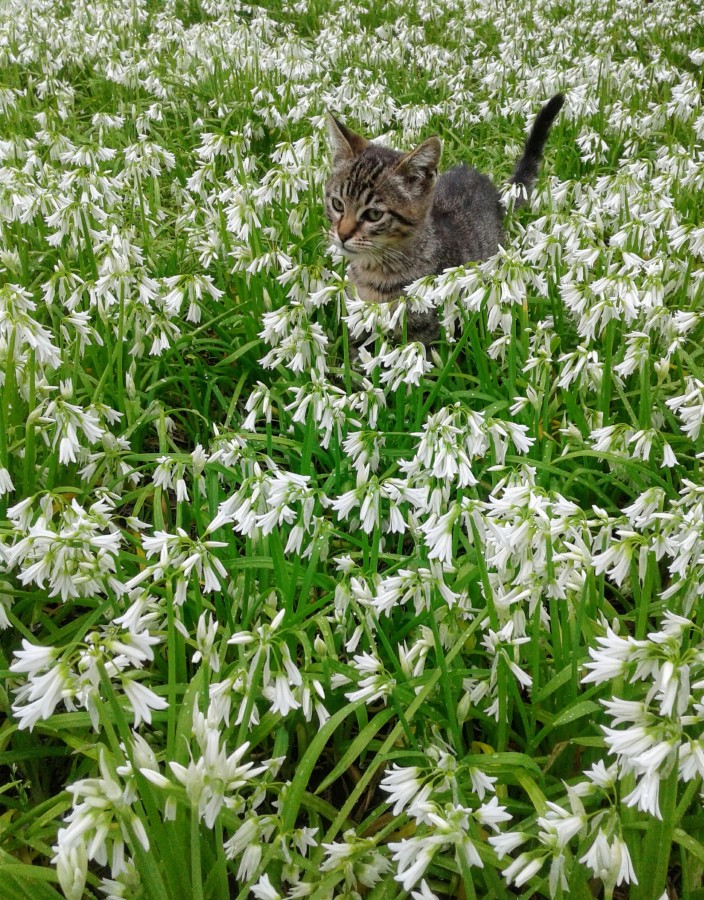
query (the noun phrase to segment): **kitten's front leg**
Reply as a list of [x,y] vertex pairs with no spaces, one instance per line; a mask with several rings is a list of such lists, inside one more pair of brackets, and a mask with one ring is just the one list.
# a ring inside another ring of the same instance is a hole
[[[433,343],[439,339],[440,331],[438,315],[436,309],[426,313],[413,312],[406,310],[406,333],[408,342],[421,342],[428,350]],[[359,297],[363,300],[371,302],[390,304],[393,312],[397,307],[399,298],[398,291],[386,293],[369,286],[363,281],[359,281],[356,286]],[[403,327],[397,327],[394,334],[397,340],[402,341]],[[363,343],[369,336],[369,334],[359,339]]]
[[[432,344],[438,340],[440,335],[439,318],[436,310],[422,313],[406,310],[406,339],[408,343],[421,342],[429,352]],[[354,364],[358,362],[361,347],[365,346],[373,352],[372,332],[366,331],[355,337],[349,336],[349,348],[350,362]],[[381,296],[378,292],[371,296],[369,291],[364,292],[358,289],[361,299],[372,302],[389,304],[393,313],[398,305],[398,297]],[[395,340],[402,344],[404,330],[402,325],[397,325],[393,333]]]

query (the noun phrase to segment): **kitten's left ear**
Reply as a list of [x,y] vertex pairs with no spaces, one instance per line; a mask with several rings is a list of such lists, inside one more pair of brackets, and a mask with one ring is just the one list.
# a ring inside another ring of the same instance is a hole
[[370,145],[368,140],[352,131],[336,119],[328,112],[326,118],[330,142],[333,152],[333,166],[360,155]]
[[402,158],[395,168],[395,172],[412,181],[428,179],[436,175],[442,152],[442,144],[438,137],[433,136],[427,139],[411,152]]

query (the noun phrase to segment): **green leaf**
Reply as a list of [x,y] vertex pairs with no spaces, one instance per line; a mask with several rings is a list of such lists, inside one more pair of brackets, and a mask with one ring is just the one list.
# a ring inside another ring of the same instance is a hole
[[396,712],[392,709],[384,709],[375,716],[357,736],[332,771],[317,788],[315,793],[319,794],[335,781],[348,769],[350,765],[369,745],[372,739],[383,726]]
[[475,767],[487,772],[511,772],[518,768],[531,770],[537,775],[542,775],[542,771],[534,759],[526,754],[510,751],[492,753],[467,755],[463,757],[462,762],[467,765]]
[[58,877],[55,869],[40,865],[32,865],[19,862],[15,857],[0,849],[0,896],[5,900],[63,900],[63,895],[50,886],[49,882],[58,883]]
[[589,700],[585,700],[571,705],[552,721],[552,726],[555,727],[567,724],[594,712],[601,711],[602,707],[598,704]]
[[605,739],[602,737],[595,736],[593,737],[575,737],[571,739],[571,742],[576,745],[585,747],[602,748],[606,747]]
[[572,666],[564,668],[547,682],[538,693],[531,698],[533,704],[540,704],[559,688],[569,681],[572,674]]
[[515,774],[518,782],[528,795],[536,811],[540,815],[544,815],[547,810],[547,801],[545,796],[541,789],[529,775],[519,770]]
[[320,755],[332,735],[343,721],[347,718],[359,707],[364,704],[364,699],[360,699],[345,706],[329,719],[311,742],[303,756],[286,796],[286,801],[283,807],[282,820],[282,832],[291,831],[295,826],[296,818],[304,794],[308,787],[312,773]]
[[686,833],[681,828],[676,828],[673,832],[673,841],[682,847],[694,856],[701,862],[704,863],[704,845]]
[[189,762],[189,748],[191,743],[194,703],[196,698],[202,687],[204,669],[200,666],[186,689],[180,707],[176,727],[174,745],[174,761],[184,764]]

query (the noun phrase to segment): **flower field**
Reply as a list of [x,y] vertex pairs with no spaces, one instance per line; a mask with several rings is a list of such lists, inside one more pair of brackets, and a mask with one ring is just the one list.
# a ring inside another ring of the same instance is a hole
[[[698,0],[387,0],[275,0],[262,6],[224,0],[4,0],[0,19],[0,900],[246,900],[433,898],[704,898],[704,98],[704,21]],[[566,94],[531,202],[515,212],[507,191],[506,244],[492,258],[416,282],[396,306],[359,301],[328,238],[322,199],[331,164],[324,115],[330,110],[356,130],[402,150],[435,133],[443,142],[443,168],[464,160],[504,183],[540,105],[560,90]],[[405,315],[437,308],[443,337],[432,349],[403,341]],[[355,360],[349,343],[366,332],[373,337]]]

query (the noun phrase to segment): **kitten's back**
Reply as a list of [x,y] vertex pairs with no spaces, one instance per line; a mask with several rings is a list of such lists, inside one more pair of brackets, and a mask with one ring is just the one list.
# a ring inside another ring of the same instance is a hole
[[445,268],[459,266],[470,261],[479,261],[487,258],[495,252],[503,237],[502,221],[503,217],[499,193],[490,179],[473,168],[461,164],[441,175],[437,182],[430,216],[433,228],[439,240],[439,252],[437,260],[436,272],[440,274]]

